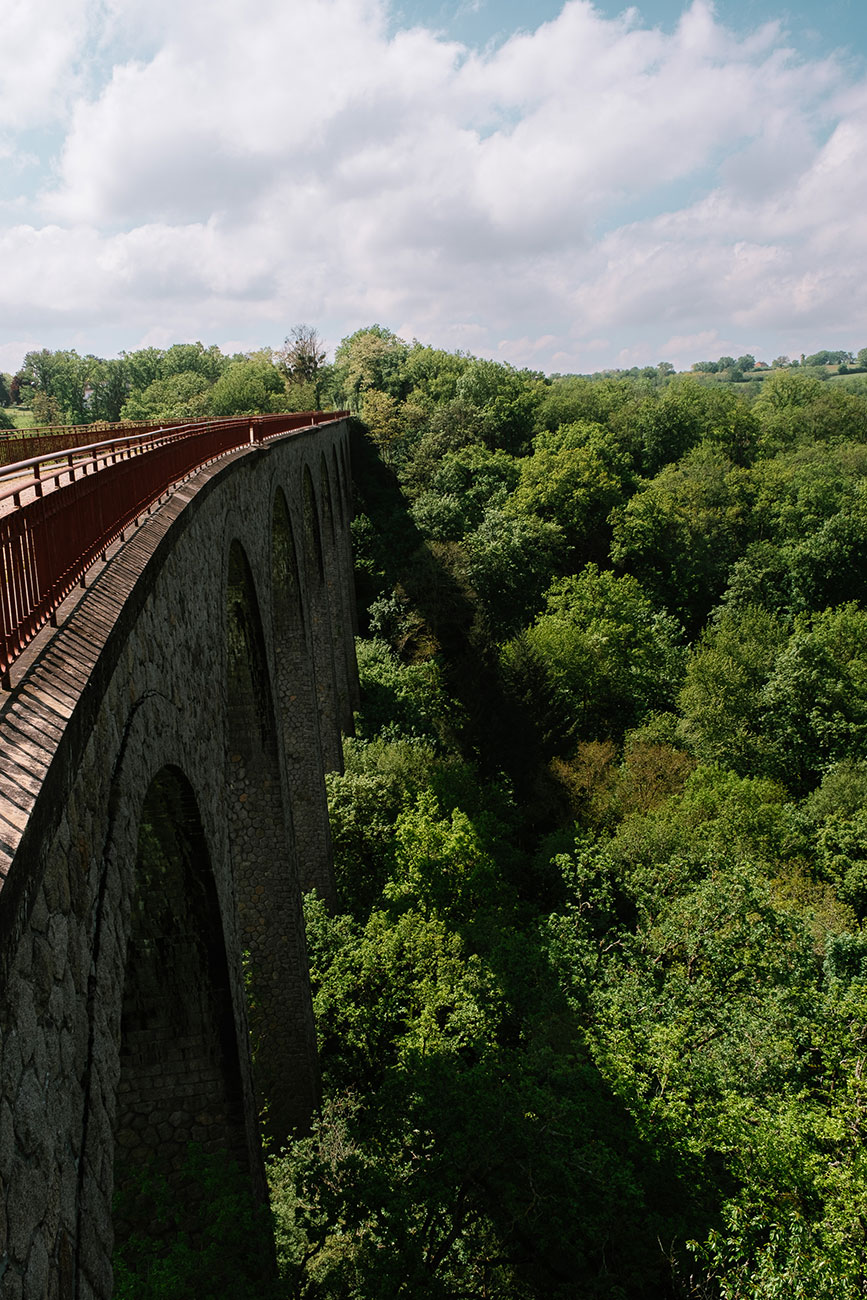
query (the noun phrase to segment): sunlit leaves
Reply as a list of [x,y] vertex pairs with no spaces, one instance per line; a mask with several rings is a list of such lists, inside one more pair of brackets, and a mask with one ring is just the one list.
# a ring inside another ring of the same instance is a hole
[[677,622],[666,615],[658,613],[636,579],[588,565],[578,577],[562,579],[551,586],[547,595],[547,609],[517,638],[503,648],[503,663],[517,693],[544,716],[559,714],[559,727],[552,729],[552,738],[566,744],[569,737],[584,739],[619,736],[650,710],[666,708],[673,700],[683,667]]

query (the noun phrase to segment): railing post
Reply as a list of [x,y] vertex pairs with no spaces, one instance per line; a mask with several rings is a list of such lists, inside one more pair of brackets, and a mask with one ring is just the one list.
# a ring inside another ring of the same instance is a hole
[[[33,472],[25,486],[21,481],[22,468],[7,475],[11,485],[2,494],[21,510],[21,563],[28,565],[23,586],[4,573],[0,581],[0,686],[11,689],[10,668],[33,635],[47,622],[57,625],[57,607],[77,583],[87,588],[86,569],[100,556],[103,562],[116,539],[124,540],[170,492],[173,485],[185,481],[194,470],[229,452],[265,442],[272,436],[336,418],[332,413],[299,413],[230,417],[166,429],[162,425],[144,434],[140,428],[129,435],[84,447],[80,441],[58,447],[56,438],[34,439],[23,445],[42,454],[17,463]],[[38,499],[61,484],[67,475],[74,485],[79,465],[83,478],[98,477],[106,467],[106,491],[100,495],[96,484],[72,488],[47,521],[42,506],[32,511],[21,499],[32,487]],[[30,538],[41,537],[47,528],[51,530],[53,558],[37,568],[25,557],[31,553]],[[79,504],[92,493],[97,508],[92,522]],[[15,607],[8,606],[4,587],[11,583],[17,593]],[[132,473],[131,458],[142,457]]]

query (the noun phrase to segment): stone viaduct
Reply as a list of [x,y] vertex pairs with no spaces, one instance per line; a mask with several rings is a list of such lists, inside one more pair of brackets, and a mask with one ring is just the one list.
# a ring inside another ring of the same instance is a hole
[[356,693],[349,528],[350,503],[348,426],[338,420],[230,453],[189,477],[91,575],[87,591],[0,701],[0,1291],[1,1300],[108,1300],[112,1293],[113,1216],[113,1190],[129,1170],[153,1162],[169,1176],[182,1167],[190,1140],[233,1156],[259,1199],[265,1196],[259,1117],[263,1095],[270,1099],[267,1123],[277,1140],[308,1120],[318,1092],[315,1041],[300,894],[314,888],[330,902],[334,895],[323,773],[341,764],[341,732],[350,728]]

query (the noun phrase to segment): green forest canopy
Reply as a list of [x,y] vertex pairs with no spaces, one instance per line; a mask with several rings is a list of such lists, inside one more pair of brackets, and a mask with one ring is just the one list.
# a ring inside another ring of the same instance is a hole
[[[477,406],[486,406],[495,389],[513,387],[515,397],[527,372],[516,372],[510,366],[405,342],[380,324],[360,329],[341,342],[330,365],[316,328],[301,324],[292,327],[281,348],[225,355],[215,344],[206,348],[200,342],[176,344],[166,349],[145,347],[108,360],[71,349],[29,351],[16,374],[0,374],[0,429],[17,427],[26,412],[29,424],[113,423],[120,420],[183,421],[216,416],[348,406],[358,412],[364,404],[381,437],[387,437],[392,403],[411,396],[419,402],[437,405],[454,397],[460,380],[461,395]],[[783,370],[859,387],[867,382],[858,376],[867,371],[867,347],[857,353],[825,350],[795,360],[781,355],[769,365],[748,354],[692,364],[691,374],[701,383],[740,383],[752,401],[765,379]],[[655,388],[674,377],[674,367],[666,361],[654,366],[605,372],[592,378],[633,379]],[[515,419],[501,391],[499,414]],[[539,373],[535,378],[551,385],[564,377],[547,379]]]
[[[867,395],[852,374],[867,356],[817,354],[794,366],[783,357],[753,382],[754,358],[674,376],[664,369],[553,378],[404,341],[379,326],[354,334],[305,373],[263,356],[228,360],[197,345],[143,359],[120,410],[186,410],[256,392],[257,409],[272,409],[292,390],[355,412],[356,557],[362,702],[342,772],[328,776],[339,912],[307,898],[307,931],[323,1077],[323,1105],[312,1130],[269,1164],[283,1295],[309,1300],[492,1297],[502,1300],[856,1300],[867,1271],[867,524]],[[163,1263],[132,1272],[120,1261],[128,1297],[205,1294]]]

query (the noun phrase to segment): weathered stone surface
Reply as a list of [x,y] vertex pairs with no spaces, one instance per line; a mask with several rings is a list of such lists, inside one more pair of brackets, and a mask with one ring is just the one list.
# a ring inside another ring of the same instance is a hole
[[48,1291],[49,1261],[47,1252],[41,1239],[36,1237],[31,1248],[24,1280],[24,1294],[25,1300],[43,1300]]
[[23,1281],[20,1273],[14,1266],[10,1265],[0,1278],[0,1300],[22,1300],[23,1290]]
[[[0,1060],[0,1095],[4,1099],[14,1098],[17,1093],[23,1070],[23,1064],[21,1056],[19,1036],[15,1028],[2,1035],[2,1060]],[[0,1160],[2,1160],[3,1148],[0,1144]]]
[[9,1185],[6,1205],[9,1239],[8,1248],[11,1258],[20,1265],[26,1264],[32,1244],[38,1237],[47,1206],[47,1185],[46,1174],[34,1164],[21,1164],[15,1170]]
[[39,1149],[45,1135],[45,1117],[44,1096],[35,1069],[30,1067],[24,1073],[14,1101],[14,1125],[18,1145],[23,1154],[29,1156],[35,1154]]
[[[194,475],[131,534],[106,566],[92,571],[87,593],[0,707],[0,756],[16,783],[0,787],[8,868],[0,898],[0,1273],[0,1300],[31,1300],[72,1295],[74,1271],[78,1297],[111,1297],[112,1193],[117,1170],[156,1160],[166,1171],[183,1171],[188,1139],[197,1135],[207,1151],[230,1151],[264,1192],[256,1100],[264,1085],[251,1063],[243,952],[252,954],[248,976],[257,986],[256,1034],[269,1043],[268,1072],[297,1081],[279,1124],[303,1123],[316,1094],[316,1062],[298,879],[333,898],[322,767],[340,762],[340,729],[349,726],[355,688],[348,534],[347,429],[337,424],[233,454]],[[199,848],[164,850],[176,866],[147,873],[139,823],[167,772],[179,790]],[[242,555],[249,574],[241,617],[233,606],[230,555]]]

